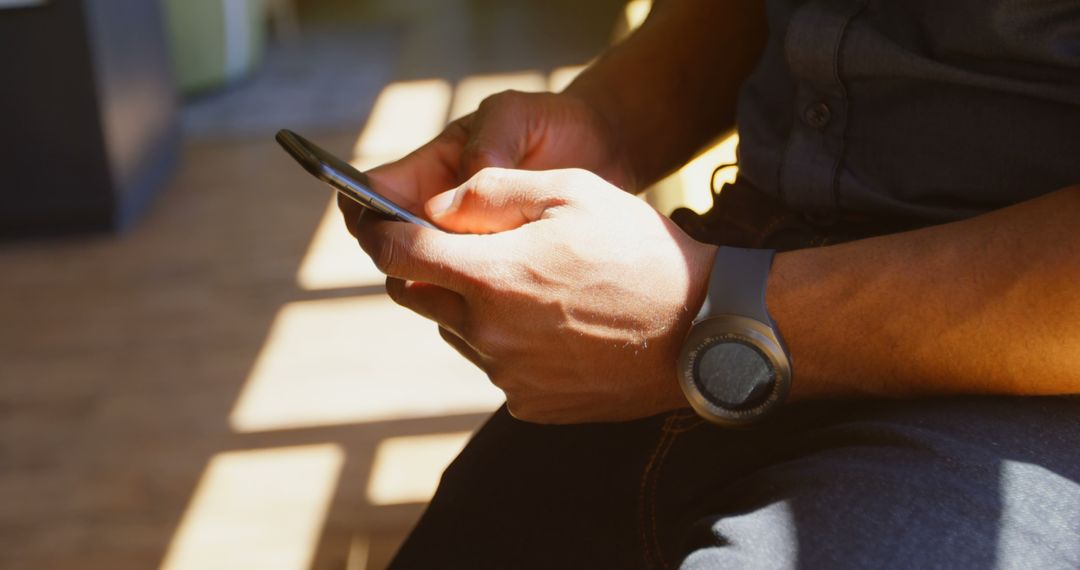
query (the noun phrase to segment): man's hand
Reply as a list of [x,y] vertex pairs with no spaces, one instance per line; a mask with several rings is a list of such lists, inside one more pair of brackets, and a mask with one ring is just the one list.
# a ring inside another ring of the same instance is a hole
[[625,419],[643,416],[685,404],[674,377],[674,364],[685,331],[703,296],[714,248],[693,241],[651,208],[614,188],[636,191],[687,160],[701,145],[732,126],[738,89],[762,50],[767,30],[761,0],[722,2],[689,0],[658,4],[642,28],[591,66],[562,95],[505,93],[487,99],[475,113],[451,124],[439,137],[404,158],[367,173],[391,199],[418,214],[430,200],[490,166],[540,171],[576,167],[596,173],[490,171],[461,186],[452,196],[460,196],[444,214],[428,213],[437,224],[453,232],[493,232],[489,235],[452,235],[404,224],[361,218],[361,207],[339,198],[347,226],[392,277],[388,282],[389,293],[401,303],[441,323],[444,337],[484,369],[507,393],[511,410],[523,418],[552,422]]
[[355,227],[361,244],[388,276],[387,291],[395,301],[438,323],[443,338],[482,369],[506,393],[509,410],[520,419],[549,423],[625,420],[649,415],[686,405],[675,378],[675,359],[696,309],[702,304],[715,247],[696,242],[649,206],[585,170],[529,171],[485,169],[457,188],[434,197],[425,205],[429,217],[449,234],[405,223],[366,219]]
[[[436,138],[398,161],[375,168],[367,173],[393,201],[418,214],[428,199],[460,184],[483,168],[492,167],[544,170],[560,168],[583,168],[598,173],[610,182],[627,190],[633,189],[633,179],[611,131],[601,115],[582,100],[572,95],[507,91],[485,99],[476,112],[453,122]],[[339,205],[351,232],[363,208],[345,197],[339,197]]]

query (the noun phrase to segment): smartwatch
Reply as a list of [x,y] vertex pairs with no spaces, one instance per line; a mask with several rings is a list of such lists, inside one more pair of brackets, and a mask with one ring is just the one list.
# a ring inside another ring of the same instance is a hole
[[678,377],[683,391],[695,411],[704,418],[719,425],[744,426],[759,421],[781,406],[790,390],[792,375],[792,368],[788,352],[766,308],[765,299],[766,284],[775,251],[722,247],[718,250],[709,283],[706,301],[685,340],[678,362]]

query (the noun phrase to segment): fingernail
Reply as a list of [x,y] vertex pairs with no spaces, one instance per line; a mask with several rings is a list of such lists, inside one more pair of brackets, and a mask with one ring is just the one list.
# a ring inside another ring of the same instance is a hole
[[428,201],[428,209],[431,216],[438,216],[444,214],[453,204],[456,192],[452,190],[441,193]]

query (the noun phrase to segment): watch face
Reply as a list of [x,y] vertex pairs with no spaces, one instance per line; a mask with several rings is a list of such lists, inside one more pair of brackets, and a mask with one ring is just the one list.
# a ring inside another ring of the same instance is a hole
[[722,314],[712,316],[697,322],[691,327],[679,357],[678,374],[680,384],[691,406],[704,418],[720,425],[733,426],[749,425],[772,413],[781,406],[789,391],[791,383],[791,363],[781,341],[769,324],[741,315]]
[[723,335],[711,339],[700,349],[694,363],[693,378],[698,388],[714,405],[731,410],[746,410],[763,404],[772,392],[777,380],[777,371],[773,362],[757,347],[734,335]]

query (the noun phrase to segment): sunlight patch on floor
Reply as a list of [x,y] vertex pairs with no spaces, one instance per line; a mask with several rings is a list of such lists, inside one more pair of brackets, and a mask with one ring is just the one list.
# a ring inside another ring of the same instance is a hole
[[337,445],[322,444],[282,448],[225,452],[214,456],[206,470],[168,550],[160,570],[230,570],[238,568],[258,568],[262,570],[306,570],[311,563],[330,501],[335,491],[344,458],[343,450]]
[[386,505],[427,502],[431,499],[438,485],[441,474],[467,443],[472,432],[451,433],[387,438],[380,443],[375,454],[367,492],[368,501],[375,505]]
[[366,125],[353,148],[353,156],[359,163],[361,171],[384,161],[402,156],[436,136],[445,125],[453,91],[449,82],[441,79],[394,82],[388,85],[379,95]]
[[239,432],[245,432],[483,412],[491,411],[502,402],[502,393],[491,385],[486,376],[442,341],[434,324],[402,308],[380,295],[287,303],[279,312],[230,417],[230,425]]
[[350,541],[349,549],[347,555],[346,562],[344,570],[367,570],[369,557],[371,548],[370,539],[365,535],[354,535]]
[[336,196],[330,200],[301,264],[297,277],[298,285],[305,290],[318,290],[362,286],[381,286],[386,278],[375,266],[371,260],[360,248],[356,240],[348,233],[337,205]]
[[537,70],[526,70],[519,72],[469,76],[458,82],[455,88],[449,119],[453,120],[476,110],[484,99],[491,95],[508,90],[513,90],[527,92],[541,92],[546,90],[548,84],[546,76]]
[[[345,157],[361,171],[385,162],[399,158],[437,135],[445,125],[454,90],[448,81],[440,79],[392,82],[379,94],[366,126],[354,144],[351,156]],[[297,275],[298,285],[306,291],[381,284],[385,279],[345,229],[335,203],[332,199],[309,245]]]

